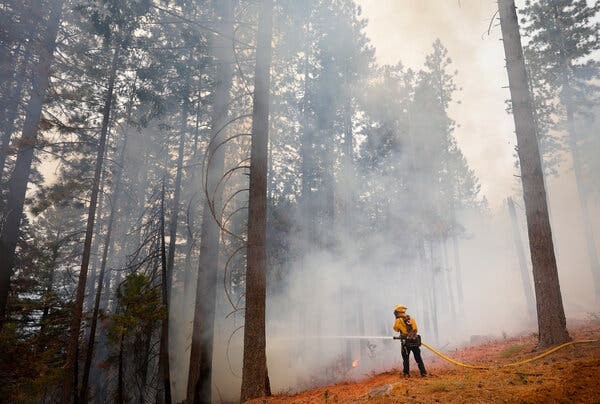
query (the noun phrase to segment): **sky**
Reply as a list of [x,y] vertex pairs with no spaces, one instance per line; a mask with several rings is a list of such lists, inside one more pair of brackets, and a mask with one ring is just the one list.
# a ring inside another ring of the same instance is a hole
[[502,208],[504,199],[515,192],[515,139],[513,117],[507,114],[505,102],[510,96],[507,86],[508,82],[504,65],[504,56],[499,26],[492,26],[491,33],[487,35],[490,20],[497,8],[495,0],[357,0],[368,22],[366,32],[376,49],[376,58],[380,64],[394,64],[400,61],[406,66],[418,69],[424,62],[426,54],[430,52],[434,39],[439,38],[446,47],[458,73],[456,81],[460,90],[455,95],[456,102],[452,103],[448,114],[459,124],[454,135],[469,164],[476,172],[482,186],[482,192],[487,198],[493,210]]

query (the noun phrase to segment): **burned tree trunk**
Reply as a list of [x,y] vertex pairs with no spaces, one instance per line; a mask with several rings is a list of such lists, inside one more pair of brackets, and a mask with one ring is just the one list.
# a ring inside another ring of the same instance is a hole
[[266,231],[268,148],[269,108],[272,26],[273,0],[261,0],[260,5],[257,41],[255,82],[254,90],[251,157],[247,249],[246,292],[243,367],[241,394],[242,401],[271,394],[267,368],[265,323],[266,283],[267,260],[266,253]]
[[5,212],[6,212],[0,238],[0,330],[3,326],[7,316],[7,303],[12,272],[14,268],[15,253],[24,206],[25,196],[30,175],[33,157],[45,94],[49,83],[50,69],[52,63],[62,12],[63,0],[55,0],[50,3],[50,7],[47,28],[41,43],[38,61],[32,69],[32,87],[18,152],[14,170],[9,181],[7,202]]
[[561,294],[547,205],[542,168],[534,121],[532,97],[529,90],[514,0],[499,0],[498,4],[510,89],[513,113],[515,124],[527,221],[536,297],[539,333],[539,346],[543,347],[561,343],[569,340]]
[[233,36],[233,1],[225,0],[216,5],[218,14],[221,18],[223,35],[216,37],[213,45],[215,56],[219,65],[217,76],[212,121],[212,141],[207,152],[207,159],[210,163],[207,168],[206,179],[208,199],[205,199],[202,214],[200,253],[195,301],[187,392],[187,403],[211,402],[211,386],[215,306],[219,252],[219,244],[220,230],[211,212],[211,207],[217,214],[222,210],[221,191],[216,187],[223,173],[225,155],[223,148],[215,149],[225,138],[225,126],[227,122],[229,97],[232,81],[233,42],[227,38]]
[[108,89],[105,97],[102,115],[103,117],[97,153],[94,177],[87,220],[86,233],[83,251],[81,269],[79,275],[75,301],[73,306],[70,330],[70,335],[67,347],[67,354],[63,384],[61,402],[64,404],[69,403],[74,393],[73,388],[74,378],[73,371],[77,358],[76,352],[79,344],[79,332],[80,330],[87,274],[91,253],[91,246],[99,192],[100,188],[100,179],[103,166],[104,155],[110,117],[112,106],[114,89],[118,68],[121,45],[116,43],[108,81]]

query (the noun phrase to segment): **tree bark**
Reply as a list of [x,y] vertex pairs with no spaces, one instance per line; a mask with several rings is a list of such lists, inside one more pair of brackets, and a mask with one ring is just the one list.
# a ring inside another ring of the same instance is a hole
[[267,260],[266,253],[266,236],[268,145],[270,79],[273,0],[261,0],[260,5],[258,31],[257,38],[256,67],[253,106],[252,139],[250,178],[247,255],[244,346],[241,397],[242,401],[270,395],[270,385],[268,376],[266,352],[265,317]]
[[513,0],[499,0],[498,4],[507,68],[516,133],[527,221],[535,289],[539,332],[539,347],[545,347],[564,342],[569,340],[561,294],[547,205],[539,147],[536,136],[532,98],[529,89],[522,48],[516,9]]
[[116,43],[108,81],[108,89],[105,97],[102,115],[103,117],[97,153],[94,177],[87,220],[86,233],[83,251],[81,269],[79,275],[75,301],[73,306],[70,330],[70,335],[67,347],[67,356],[64,369],[65,373],[63,382],[61,403],[67,404],[75,392],[73,392],[73,370],[75,363],[78,359],[75,353],[79,343],[79,331],[80,331],[87,274],[91,253],[91,246],[98,199],[98,195],[100,188],[100,179],[103,166],[105,148],[111,111],[112,107],[114,87],[117,75],[121,45]]
[[162,303],[165,310],[165,318],[162,320],[160,342],[159,365],[163,387],[164,399],[166,404],[171,404],[170,370],[169,349],[169,296],[166,247],[165,242],[165,211],[164,202],[165,196],[164,181],[161,196],[160,239],[161,277]]
[[219,65],[216,82],[217,87],[214,101],[211,133],[214,138],[207,152],[210,164],[207,168],[207,193],[213,200],[204,200],[200,245],[200,251],[194,313],[187,391],[187,403],[208,403],[212,402],[211,391],[213,346],[217,280],[219,256],[219,244],[220,230],[212,215],[210,205],[212,203],[214,211],[220,212],[222,208],[222,192],[216,187],[223,173],[225,154],[223,148],[214,149],[226,137],[224,127],[227,121],[229,98],[232,82],[233,43],[226,36],[233,36],[233,2],[229,0],[221,0],[216,10],[222,21],[220,31],[227,35],[215,37],[214,52]]
[[25,196],[30,175],[34,151],[44,98],[49,82],[50,70],[62,13],[63,0],[53,0],[50,6],[47,28],[40,47],[39,60],[32,70],[32,87],[15,166],[8,185],[8,194],[3,227],[0,239],[0,328],[1,330],[7,318],[7,304],[10,287],[10,279],[14,268],[15,258],[15,253],[24,206]]

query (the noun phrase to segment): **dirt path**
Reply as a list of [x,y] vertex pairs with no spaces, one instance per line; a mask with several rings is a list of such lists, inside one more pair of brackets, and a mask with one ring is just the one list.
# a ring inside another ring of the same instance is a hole
[[[451,403],[475,402],[480,403],[512,402],[527,403],[556,402],[600,403],[600,342],[570,346],[537,361],[512,368],[497,368],[489,370],[476,370],[460,368],[437,359],[427,363],[432,377],[420,378],[416,372],[408,379],[403,378],[400,372],[394,371],[381,374],[360,382],[331,385],[293,395],[282,395],[252,401],[252,403],[344,403],[353,402],[386,403],[430,403],[434,402]],[[539,353],[535,348],[536,339],[533,335],[496,341],[447,353],[452,357],[465,363],[486,365],[510,363],[533,357]],[[573,339],[600,339],[600,324],[596,323],[569,329]]]

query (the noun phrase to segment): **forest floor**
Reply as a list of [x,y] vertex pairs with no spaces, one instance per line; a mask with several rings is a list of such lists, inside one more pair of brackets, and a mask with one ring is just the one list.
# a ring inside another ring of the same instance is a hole
[[[326,386],[292,395],[275,395],[266,399],[253,400],[252,403],[342,403],[357,402],[380,403],[459,403],[472,402],[481,403],[512,402],[527,403],[556,402],[600,403],[600,341],[568,346],[539,360],[514,367],[504,368],[493,367],[489,370],[476,370],[455,366],[437,357],[426,362],[430,375],[425,378],[420,378],[411,354],[412,378],[403,378],[399,369],[372,376],[365,380]],[[530,358],[540,354],[544,350],[536,350],[537,339],[535,335],[490,340],[475,346],[471,346],[444,353],[460,362],[482,366],[507,364]],[[600,321],[596,319],[569,325],[570,336],[575,340],[600,339]]]

